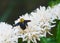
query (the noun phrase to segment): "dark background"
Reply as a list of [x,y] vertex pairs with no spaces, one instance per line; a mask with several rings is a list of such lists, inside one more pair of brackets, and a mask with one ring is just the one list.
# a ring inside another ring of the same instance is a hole
[[[49,2],[48,0],[0,0],[0,18],[3,18],[3,20],[1,19],[1,21],[3,21],[9,23],[9,24],[13,24],[14,23],[14,20],[18,19],[19,16],[23,15],[23,14],[25,14],[25,13],[29,13],[35,10],[36,8],[39,8],[40,6],[46,6],[47,7],[48,6],[48,2]],[[5,16],[4,15],[5,15]],[[3,17],[4,17],[4,18]]]

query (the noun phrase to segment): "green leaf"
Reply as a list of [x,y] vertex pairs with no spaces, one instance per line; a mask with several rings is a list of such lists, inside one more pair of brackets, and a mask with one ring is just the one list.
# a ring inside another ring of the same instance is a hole
[[56,37],[57,43],[60,43],[60,21],[58,19],[57,23],[58,21],[57,28],[57,33]]
[[42,37],[41,39],[41,43],[57,43],[55,38],[51,38],[53,37],[48,38]]
[[52,0],[47,4],[52,7],[55,5],[60,3],[60,0]]
[[18,38],[18,43],[22,43],[22,38]]
[[47,38],[47,41],[50,43],[56,43],[56,39],[54,38]]
[[52,1],[47,4],[50,4],[48,5],[52,7],[56,4],[54,3],[56,2]]
[[42,37],[40,41],[42,42],[40,43],[48,43],[47,39],[48,38]]

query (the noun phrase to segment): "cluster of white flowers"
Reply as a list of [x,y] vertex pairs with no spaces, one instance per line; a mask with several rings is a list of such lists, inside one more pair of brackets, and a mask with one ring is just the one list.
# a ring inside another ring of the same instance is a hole
[[0,43],[17,43],[17,38],[14,33],[14,29],[12,29],[12,26],[4,22],[1,22],[0,25]]
[[31,14],[26,13],[26,14],[19,17],[18,20],[15,21],[15,25],[16,24],[21,21],[19,20],[22,18],[25,20],[31,20],[31,22],[26,23],[29,25],[25,27],[27,28],[24,30],[20,27],[20,25],[14,27],[10,25],[3,22],[0,23],[0,43],[18,43],[18,38],[22,38],[23,41],[27,41],[27,43],[30,43],[31,40],[33,43],[37,43],[37,39],[39,42],[41,37],[46,37],[46,33],[51,34],[49,35],[54,35],[50,33],[51,28],[56,26],[51,24],[53,23],[57,23],[53,20],[57,19],[60,20],[60,4],[56,5],[52,8],[50,7],[45,8],[44,5],[42,8],[41,5],[39,9],[38,7],[35,11],[30,13]]

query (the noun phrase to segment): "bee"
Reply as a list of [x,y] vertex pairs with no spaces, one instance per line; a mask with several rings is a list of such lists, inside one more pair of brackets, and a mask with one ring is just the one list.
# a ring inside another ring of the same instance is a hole
[[25,30],[27,28],[25,27],[29,25],[27,23],[32,21],[30,20],[24,20],[22,17],[19,22],[13,26],[20,26],[21,28],[21,29]]

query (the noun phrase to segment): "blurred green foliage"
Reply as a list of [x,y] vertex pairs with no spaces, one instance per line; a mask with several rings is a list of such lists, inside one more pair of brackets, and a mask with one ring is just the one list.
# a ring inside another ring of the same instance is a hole
[[60,3],[60,0],[48,0],[51,1],[47,4],[50,5],[52,7],[57,4]]
[[60,43],[60,20],[57,20],[57,25],[56,32],[57,30],[56,34],[57,32],[56,37],[57,43]]

